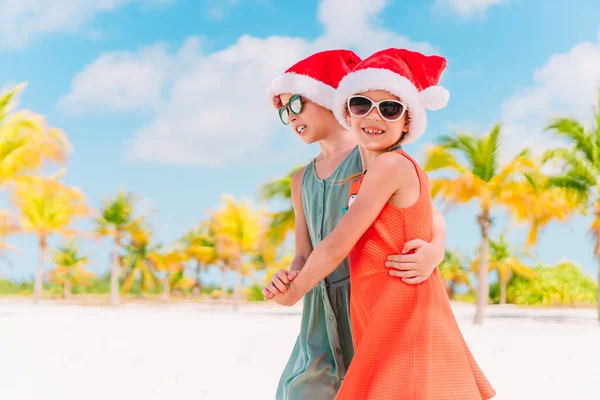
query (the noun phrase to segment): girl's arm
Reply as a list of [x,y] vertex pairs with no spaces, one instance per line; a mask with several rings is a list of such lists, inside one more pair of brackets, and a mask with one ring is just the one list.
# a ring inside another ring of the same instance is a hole
[[289,266],[289,270],[281,269],[274,274],[270,282],[269,281],[263,290],[264,299],[271,299],[275,296],[287,292],[289,283],[297,276],[297,271],[301,270],[312,251],[312,246],[310,238],[303,208],[301,188],[302,177],[306,166],[295,173],[292,178],[291,189],[292,204],[295,218],[295,256]]
[[385,153],[376,158],[365,177],[360,190],[353,203],[336,228],[313,250],[304,266],[298,275],[290,285],[287,293],[275,297],[275,301],[280,304],[289,306],[293,305],[298,301],[311,289],[327,276],[340,264],[363,234],[377,217],[386,203],[395,192],[401,187],[403,196],[412,190],[419,190],[419,180],[413,164],[406,158],[395,153]]
[[301,270],[313,250],[303,207],[301,188],[303,174],[306,167],[304,167],[293,175],[291,184],[292,202],[295,218],[295,257],[290,266],[290,271],[297,271]]
[[[391,268],[390,275],[401,278],[403,282],[410,284],[417,284],[427,280],[435,268],[440,264],[444,257],[445,244],[446,240],[446,225],[443,216],[434,205],[432,212],[433,218],[432,237],[430,242],[417,239],[407,242],[401,254],[389,256],[385,266]],[[410,252],[414,249],[414,253]]]

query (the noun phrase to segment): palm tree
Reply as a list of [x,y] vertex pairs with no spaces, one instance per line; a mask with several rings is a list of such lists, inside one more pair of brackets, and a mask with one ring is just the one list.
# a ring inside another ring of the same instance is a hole
[[540,163],[532,158],[532,164],[525,170],[521,179],[507,185],[507,189],[502,193],[503,201],[512,205],[512,211],[517,220],[529,224],[529,230],[525,248],[526,252],[533,246],[537,244],[539,233],[550,222],[554,220],[566,221],[578,207],[577,202],[562,188],[553,186],[549,177],[542,173]]
[[123,243],[128,233],[141,220],[133,218],[134,199],[132,195],[124,192],[121,188],[114,198],[105,200],[103,203],[100,217],[96,219],[96,230],[97,234],[110,237],[113,242],[113,249],[111,270],[110,274],[111,278],[111,304],[116,305],[119,303],[119,275],[122,268],[120,254]]
[[232,269],[236,274],[236,282],[234,288],[234,298],[233,305],[234,309],[238,309],[241,293],[242,263],[244,256],[247,256],[255,250],[259,238],[261,222],[261,214],[253,210],[247,201],[238,203],[232,196],[222,196],[223,206],[219,211],[213,213],[212,225],[217,237],[216,248],[219,259],[225,260],[226,265]]
[[141,291],[149,291],[155,288],[159,280],[156,275],[156,268],[152,261],[152,254],[158,251],[161,246],[157,245],[152,245],[150,235],[147,228],[137,224],[132,230],[130,237],[130,242],[124,246],[126,254],[123,258],[123,265],[125,269],[125,275],[123,283],[122,292],[126,294],[130,292],[135,281],[139,278],[141,285]]
[[3,239],[12,234],[19,233],[23,230],[19,224],[18,216],[13,215],[10,211],[6,210],[0,210],[0,258],[2,258],[6,261],[10,263],[9,259],[8,259],[4,253],[6,250],[11,251],[15,253],[20,253],[20,251],[15,247],[4,241]]
[[20,177],[16,182],[15,195],[14,201],[21,214],[21,224],[24,231],[34,233],[37,237],[40,250],[38,265],[35,281],[34,300],[38,304],[42,296],[43,268],[49,239],[51,235],[56,234],[67,236],[73,236],[77,231],[69,227],[76,217],[84,216],[89,213],[89,209],[85,204],[84,195],[77,189],[63,184],[55,179],[44,178],[35,176]]
[[91,280],[96,278],[95,274],[82,267],[89,262],[88,257],[80,254],[73,240],[65,245],[60,247],[53,252],[54,255],[53,260],[56,266],[50,273],[51,280],[64,285],[64,299],[70,299],[72,292],[72,285],[87,285]]
[[12,90],[4,94],[0,94],[0,143],[0,185],[12,181],[15,177],[35,171],[40,168],[45,160],[61,165],[65,162],[71,147],[65,134],[62,130],[47,127],[45,120],[42,116],[23,110],[11,113],[17,95],[25,86],[20,84]]
[[[587,130],[578,120],[570,118],[557,118],[547,128],[560,138],[565,139],[572,146],[568,148],[560,148],[549,151],[546,155],[545,160],[562,166],[562,173],[556,176],[551,177],[551,182],[554,186],[565,189],[573,202],[577,203],[581,212],[585,215],[590,211],[594,216],[590,229],[595,241],[594,254],[599,264],[598,273],[598,282],[600,282],[600,153],[600,91],[599,91],[596,110],[594,116],[595,123],[591,130]],[[598,287],[598,319],[600,322],[600,283]]]
[[255,251],[250,255],[250,259],[242,265],[242,270],[244,271],[244,275],[248,275],[262,271],[266,271],[265,283],[269,281],[274,273],[281,269],[287,269],[294,257],[288,254],[280,255],[280,242],[271,235],[271,230],[269,224],[262,229]]
[[[506,288],[512,274],[518,274],[530,278],[535,278],[535,273],[531,268],[522,263],[521,258],[527,256],[519,251],[518,247],[510,245],[506,239],[504,234],[500,234],[498,240],[489,239],[490,250],[490,258],[488,266],[488,272],[494,270],[497,272],[500,284],[500,304],[506,304]],[[475,257],[472,264],[472,272],[478,272],[481,263],[479,257]]]
[[[220,267],[222,277],[222,281],[220,295],[220,300],[223,304],[227,297],[227,272],[228,270],[236,272],[236,279],[238,276],[241,280],[241,262],[242,256],[239,243],[229,234],[217,234],[215,244],[215,249]],[[234,289],[234,299],[237,301],[238,282],[236,282],[236,286]],[[234,303],[234,308],[237,308],[237,303]]]
[[217,253],[215,247],[215,234],[210,228],[210,223],[204,222],[197,227],[188,231],[180,241],[180,242],[189,258],[196,260],[196,280],[193,289],[196,295],[200,295],[201,285],[201,270],[205,270],[210,265],[216,264],[217,260]]
[[440,272],[440,275],[445,284],[447,293],[450,299],[454,298],[457,286],[465,284],[464,285],[471,287],[468,270],[466,268],[466,263],[463,256],[456,251],[446,249],[444,259],[438,267]]
[[[478,278],[479,284],[477,299],[477,309],[474,320],[474,324],[482,324],[489,295],[487,274],[488,268],[488,241],[491,224],[491,215],[493,207],[504,204],[510,208],[516,206],[508,201],[503,194],[508,189],[514,190],[520,186],[513,186],[515,174],[531,164],[529,153],[525,151],[516,156],[511,162],[501,168],[499,164],[500,126],[496,124],[490,133],[479,137],[463,134],[456,134],[452,136],[442,136],[439,145],[433,146],[428,149],[427,159],[424,167],[425,171],[446,170],[453,172],[455,176],[432,179],[431,188],[433,197],[440,196],[450,203],[468,203],[475,199],[479,200],[480,212],[477,218],[481,233],[481,252],[480,257],[481,265]],[[467,162],[459,162],[459,155]]]
[[291,183],[293,175],[303,166],[297,166],[291,170],[288,174],[268,182],[261,187],[261,196],[263,200],[281,200],[286,204],[283,210],[272,214],[269,233],[271,239],[276,245],[284,241],[288,233],[294,231],[295,219],[291,196]]
[[185,268],[183,263],[189,259],[186,251],[174,249],[164,253],[157,251],[152,252],[148,256],[149,261],[151,262],[156,270],[164,273],[163,284],[163,298],[166,300],[170,299],[171,292],[172,288],[179,284],[181,285]]

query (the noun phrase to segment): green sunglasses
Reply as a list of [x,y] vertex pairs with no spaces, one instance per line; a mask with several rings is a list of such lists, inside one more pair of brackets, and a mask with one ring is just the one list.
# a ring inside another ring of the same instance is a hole
[[289,124],[289,116],[291,112],[297,115],[302,111],[302,100],[300,95],[293,95],[287,104],[283,106],[279,109],[279,116],[283,124]]

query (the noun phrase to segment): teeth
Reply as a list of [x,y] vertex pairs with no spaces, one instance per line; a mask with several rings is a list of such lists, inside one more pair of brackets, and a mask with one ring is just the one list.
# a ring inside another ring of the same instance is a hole
[[304,132],[302,131],[305,130],[306,126],[301,126],[297,128],[297,132],[300,133]]
[[380,130],[376,130],[372,129],[363,128],[364,131],[371,134],[381,134],[385,131]]

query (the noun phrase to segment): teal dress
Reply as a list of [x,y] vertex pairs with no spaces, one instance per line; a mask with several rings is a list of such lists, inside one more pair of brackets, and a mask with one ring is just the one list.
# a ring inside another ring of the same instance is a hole
[[[333,400],[341,384],[354,353],[351,332],[349,312],[350,288],[348,259],[345,259],[329,276],[304,296],[300,332],[288,362],[279,381],[276,400]],[[363,171],[358,147],[355,147],[328,179],[319,179],[315,171],[314,159],[306,168],[302,180],[302,198],[305,215],[313,248],[323,239],[334,230],[342,218],[348,199],[349,183],[340,185],[339,181]]]

